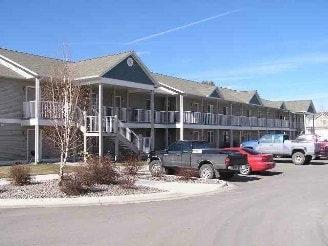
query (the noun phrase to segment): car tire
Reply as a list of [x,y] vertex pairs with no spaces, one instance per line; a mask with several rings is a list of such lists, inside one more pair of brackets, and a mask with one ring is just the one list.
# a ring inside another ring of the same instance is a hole
[[214,176],[214,170],[212,166],[213,165],[207,164],[203,164],[199,169],[199,174],[200,178],[208,179],[212,179]]
[[226,180],[230,180],[234,175],[234,173],[232,172],[222,172],[218,173],[220,174],[220,179]]
[[251,174],[252,170],[251,172],[251,167],[248,165],[242,165],[239,170],[239,173],[243,175],[247,175]]
[[162,165],[160,160],[152,160],[149,165],[149,170],[152,176],[158,176],[162,174],[163,174],[164,170],[163,166]]
[[295,152],[292,156],[292,160],[295,165],[304,165],[304,164],[306,160],[304,153],[300,152]]

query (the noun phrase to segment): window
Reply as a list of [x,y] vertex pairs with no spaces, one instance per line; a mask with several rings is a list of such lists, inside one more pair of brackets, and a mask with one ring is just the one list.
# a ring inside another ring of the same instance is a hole
[[199,112],[199,103],[193,102],[192,105],[192,111],[197,112]]
[[250,110],[246,110],[246,117],[250,117],[251,113]]
[[214,142],[214,132],[212,131],[208,131],[207,134],[207,141],[211,144],[215,143]]
[[151,109],[150,105],[150,101],[148,98],[146,101],[146,110],[150,110]]
[[262,118],[262,112],[260,110],[258,113],[258,118]]
[[122,104],[121,106],[122,99],[121,101],[121,96],[115,96],[115,102],[116,108],[121,108]]
[[192,131],[192,140],[199,140],[199,132],[197,131]]
[[209,113],[213,113],[213,108],[214,108],[213,104],[208,104],[207,107],[207,112]]
[[228,115],[229,113],[228,107],[224,107],[223,109],[223,113],[224,115]]
[[192,150],[192,145],[191,147],[192,143],[190,142],[184,142],[182,146],[182,151],[185,152],[191,152]]

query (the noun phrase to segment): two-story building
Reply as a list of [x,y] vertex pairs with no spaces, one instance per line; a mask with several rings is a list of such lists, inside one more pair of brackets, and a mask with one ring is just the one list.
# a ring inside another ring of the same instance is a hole
[[[148,152],[153,149],[165,148],[172,142],[179,139],[202,139],[208,141],[217,147],[239,145],[242,140],[258,138],[263,134],[269,132],[286,132],[293,137],[304,129],[305,115],[316,113],[315,108],[311,100],[298,101],[271,101],[261,98],[257,91],[238,91],[151,72],[134,52],[125,52],[86,60],[70,62],[75,81],[89,86],[91,90],[89,109],[81,114],[83,124],[79,127],[84,137],[84,141],[81,145],[84,151],[91,151],[101,156],[111,151],[117,156],[127,151],[131,151],[139,154]],[[52,119],[51,111],[55,104],[42,100],[41,86],[47,77],[53,76],[50,69],[62,62],[61,60],[4,49],[0,49],[0,163],[19,162],[26,162],[32,159],[35,162],[55,158],[48,150],[46,142],[42,139],[42,127],[49,126]]]

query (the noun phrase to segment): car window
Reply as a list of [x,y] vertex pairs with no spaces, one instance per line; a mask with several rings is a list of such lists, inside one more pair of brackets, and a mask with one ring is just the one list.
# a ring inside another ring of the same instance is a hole
[[259,141],[261,142],[259,143],[272,143],[272,135],[265,135],[261,137]]
[[261,154],[260,153],[253,149],[247,148],[241,148],[246,152],[250,154],[255,155]]
[[212,148],[212,147],[208,142],[204,141],[196,141],[192,143],[192,148],[195,149],[205,149]]
[[168,151],[182,151],[182,144],[181,142],[177,142],[172,144],[171,144],[168,149]]
[[190,142],[186,142],[182,144],[182,151],[185,152],[191,152],[192,150],[192,146],[191,148],[192,143]]

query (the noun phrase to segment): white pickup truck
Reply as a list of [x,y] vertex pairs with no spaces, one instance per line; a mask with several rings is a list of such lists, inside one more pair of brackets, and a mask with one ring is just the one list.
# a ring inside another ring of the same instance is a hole
[[289,140],[288,135],[284,134],[267,134],[262,136],[259,140],[255,140],[245,141],[241,143],[241,147],[250,148],[254,149],[261,153],[265,153],[272,154],[275,156],[287,157],[291,157],[294,164],[297,165],[309,164],[311,160],[319,156],[321,147],[320,144],[312,141],[305,141]]

